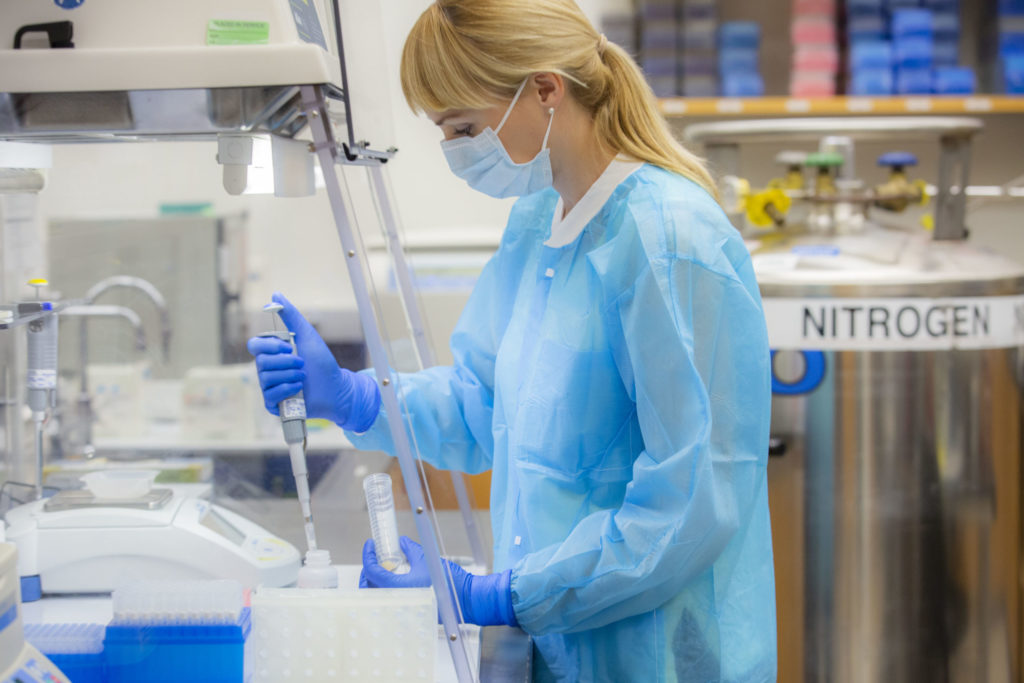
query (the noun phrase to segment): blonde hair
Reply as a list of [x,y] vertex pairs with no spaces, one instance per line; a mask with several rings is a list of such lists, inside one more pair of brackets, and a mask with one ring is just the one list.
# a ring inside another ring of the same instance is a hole
[[533,73],[552,72],[564,76],[570,95],[592,115],[600,143],[614,151],[677,173],[693,181],[717,198],[715,185],[702,160],[678,143],[658,110],[655,97],[634,60],[625,51],[599,34],[573,0],[437,0],[421,15],[406,40],[401,61],[401,83],[408,105],[415,111],[445,111],[451,109],[483,109],[511,98],[520,84]]

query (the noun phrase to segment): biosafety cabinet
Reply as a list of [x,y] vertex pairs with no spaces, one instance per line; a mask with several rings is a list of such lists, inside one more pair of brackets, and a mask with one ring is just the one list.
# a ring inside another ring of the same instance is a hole
[[[894,681],[1021,681],[1022,673],[1021,539],[1022,371],[1024,357],[1024,268],[998,255],[978,250],[963,242],[969,142],[981,123],[970,118],[766,120],[692,126],[687,137],[702,142],[715,170],[733,172],[723,182],[726,206],[742,221],[762,293],[773,357],[772,449],[769,476],[776,572],[781,680],[853,682]],[[816,152],[779,156],[785,175],[756,191],[738,177],[739,145],[768,139],[815,144]],[[897,149],[907,140],[924,138],[940,145],[939,180],[934,186],[907,178],[917,160]],[[862,141],[891,141],[892,151],[879,157],[877,184],[852,177],[853,152]],[[917,211],[931,230],[904,218]]]

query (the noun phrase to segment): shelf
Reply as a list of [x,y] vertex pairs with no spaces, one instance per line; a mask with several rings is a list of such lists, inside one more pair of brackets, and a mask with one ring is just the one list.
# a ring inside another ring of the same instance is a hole
[[766,97],[752,98],[664,98],[659,100],[660,110],[666,117],[683,116],[750,116],[862,115],[927,114],[1024,114],[1024,96],[977,95],[966,97],[931,96],[885,97],[852,97],[843,96],[815,98]]

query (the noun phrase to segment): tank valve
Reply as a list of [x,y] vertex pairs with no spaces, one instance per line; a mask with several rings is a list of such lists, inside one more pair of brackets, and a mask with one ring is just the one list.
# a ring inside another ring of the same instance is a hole
[[926,188],[926,183],[922,180],[909,181],[906,172],[906,168],[916,166],[919,161],[915,155],[905,152],[890,152],[880,156],[877,161],[879,166],[890,169],[890,176],[885,183],[875,188],[876,197],[874,204],[880,208],[895,212],[902,212],[912,204],[926,205],[929,199]]
[[814,186],[814,193],[818,196],[833,196],[837,194],[836,177],[844,162],[844,156],[837,152],[817,152],[806,155],[805,165],[817,170]]
[[782,151],[775,158],[775,162],[785,168],[785,175],[769,182],[768,187],[797,191],[805,188],[805,180],[803,170],[808,154],[801,151]]
[[753,225],[761,228],[772,227],[782,227],[785,223],[785,215],[791,206],[791,198],[780,188],[770,188],[750,195],[745,203],[745,210],[747,218]]

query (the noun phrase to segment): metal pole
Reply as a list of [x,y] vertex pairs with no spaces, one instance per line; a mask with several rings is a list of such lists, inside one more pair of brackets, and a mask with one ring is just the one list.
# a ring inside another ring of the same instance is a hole
[[[392,200],[381,165],[367,166],[370,183],[376,195],[379,209],[402,303],[411,329],[415,348],[422,369],[437,364],[427,333],[417,298],[411,270],[405,257]],[[473,512],[463,473],[452,470],[450,475],[475,563],[481,566],[486,566],[486,557]]]
[[[935,223],[933,240],[961,240],[965,238],[966,185],[969,166],[970,141],[966,136],[950,135],[941,138],[940,145],[939,171],[935,204]],[[959,184],[957,193],[953,194],[953,187]]]
[[366,278],[356,248],[356,244],[342,197],[335,162],[336,146],[327,126],[325,104],[320,86],[303,85],[300,89],[302,94],[302,105],[313,134],[314,146],[320,162],[336,228],[347,258],[348,271],[371,358],[378,380],[391,434],[423,548],[457,677],[460,683],[469,683],[475,680],[462,639],[446,572],[442,564],[438,544],[428,517],[416,467],[394,385],[392,381],[382,337],[372,310]]

